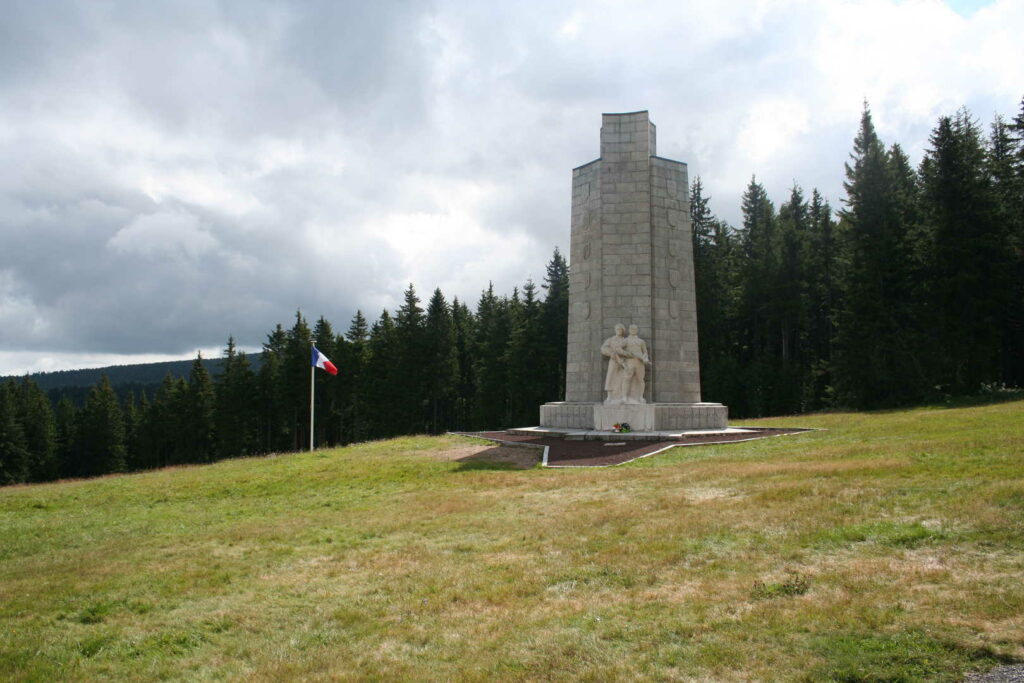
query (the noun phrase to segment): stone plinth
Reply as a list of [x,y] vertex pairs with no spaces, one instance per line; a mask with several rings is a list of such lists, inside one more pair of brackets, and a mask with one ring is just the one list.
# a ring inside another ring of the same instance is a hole
[[725,429],[728,421],[728,410],[726,406],[716,403],[668,403],[633,405],[605,405],[601,403],[559,402],[541,405],[541,427],[584,430],[611,430],[615,423],[628,422],[634,431],[663,431],[701,429]]
[[645,404],[621,405],[612,405],[596,404],[593,411],[594,419],[594,429],[601,430],[612,430],[615,424],[628,423],[633,431],[655,431],[655,413],[654,406]]

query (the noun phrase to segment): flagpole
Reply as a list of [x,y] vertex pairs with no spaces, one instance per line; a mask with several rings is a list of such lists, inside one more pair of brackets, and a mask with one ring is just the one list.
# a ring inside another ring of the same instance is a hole
[[[309,439],[309,449],[311,453],[314,449],[314,406],[315,384],[315,368],[311,361],[310,368],[310,416]],[[316,340],[311,339],[311,359]]]

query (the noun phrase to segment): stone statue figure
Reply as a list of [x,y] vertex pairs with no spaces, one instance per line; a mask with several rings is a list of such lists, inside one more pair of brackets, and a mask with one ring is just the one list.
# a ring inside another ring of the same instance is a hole
[[646,344],[638,335],[638,325],[630,325],[629,334],[625,343],[626,357],[625,398],[625,403],[641,404],[646,403],[644,398],[645,388],[645,366],[651,364]]
[[607,394],[605,405],[630,404],[646,404],[644,397],[645,385],[645,366],[651,364],[646,344],[638,335],[638,327],[631,324],[629,337],[625,335],[626,329],[624,325],[618,323],[615,327],[615,336],[608,338],[601,347],[602,355],[609,357],[605,386]]
[[609,338],[602,344],[601,353],[609,359],[605,384],[606,397],[605,404],[611,405],[624,403],[625,397],[623,382],[626,365],[625,347],[626,337],[626,329],[624,325],[618,323],[615,327],[615,335]]

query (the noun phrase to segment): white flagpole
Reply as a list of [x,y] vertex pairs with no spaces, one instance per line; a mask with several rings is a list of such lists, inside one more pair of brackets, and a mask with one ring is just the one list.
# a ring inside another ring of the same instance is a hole
[[[310,416],[309,439],[309,449],[311,453],[314,449],[314,404],[315,382],[315,368],[311,361],[310,368]],[[312,355],[312,351],[315,346],[316,339],[311,339],[311,357]]]

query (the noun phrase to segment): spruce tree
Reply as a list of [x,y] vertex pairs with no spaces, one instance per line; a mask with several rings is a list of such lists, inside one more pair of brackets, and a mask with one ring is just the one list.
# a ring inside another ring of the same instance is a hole
[[74,403],[66,396],[62,395],[57,403],[55,411],[55,447],[57,476],[61,478],[71,476],[74,463],[74,455],[76,451],[76,435],[77,409]]
[[704,185],[698,176],[691,187],[690,200],[698,323],[702,393],[707,399],[727,403],[731,411],[744,410],[738,401],[742,393],[739,365],[739,306],[741,302],[744,255],[739,236],[728,224],[717,219],[710,208],[710,198],[704,194]]
[[25,482],[29,475],[29,453],[25,435],[18,417],[19,412],[17,388],[13,380],[0,383],[0,485],[5,485]]
[[94,476],[109,473],[126,471],[126,456],[124,426],[123,418],[116,395],[105,373],[97,384],[90,391],[80,417],[77,443],[81,453],[79,462],[81,469],[77,474],[81,476]]
[[399,433],[405,434],[425,431],[427,420],[425,383],[424,376],[426,361],[425,323],[424,312],[414,288],[411,282],[403,295],[403,303],[396,312],[395,323],[396,355],[393,359],[395,366],[394,379],[397,383],[397,403],[394,407],[394,419]]
[[741,234],[744,249],[742,309],[744,342],[746,357],[741,359],[745,383],[743,394],[746,399],[745,413],[756,416],[770,414],[778,382],[778,350],[780,343],[776,293],[779,246],[777,238],[775,209],[764,188],[753,177],[743,196],[742,204],[743,224]]
[[506,346],[510,331],[509,303],[498,298],[494,293],[493,282],[482,294],[477,306],[474,347],[474,373],[476,380],[476,392],[473,409],[473,422],[476,429],[496,429],[508,426],[506,409],[507,403],[505,355]]
[[1020,113],[1009,125],[999,116],[992,124],[987,153],[987,170],[993,189],[997,223],[1005,226],[1009,290],[1006,294],[1007,305],[1001,326],[1002,339],[1001,360],[1001,382],[1010,386],[1024,386],[1024,326],[1024,100],[1022,100]]
[[843,306],[839,318],[836,352],[836,380],[843,399],[857,407],[873,407],[912,400],[920,395],[918,358],[910,354],[904,322],[912,315],[909,309],[912,301],[911,228],[905,222],[906,211],[902,205],[898,179],[894,179],[892,160],[876,134],[869,108],[865,105],[850,162],[846,166],[846,207],[841,213],[844,226],[842,286]]
[[288,336],[279,323],[270,334],[263,346],[258,376],[259,428],[259,452],[274,452],[286,450],[289,444],[288,413],[282,383],[283,369]]
[[942,351],[940,383],[957,392],[976,391],[983,382],[999,379],[1004,319],[1009,303],[1006,295],[1012,288],[1012,253],[1007,247],[1009,241],[1008,226],[1000,221],[996,196],[986,165],[986,154],[980,129],[967,111],[962,108],[954,117],[941,117],[930,139],[931,145],[920,167],[925,204],[925,220],[931,239],[932,288],[936,310],[935,320]]
[[28,450],[28,480],[33,481],[46,481],[59,477],[59,464],[56,458],[56,428],[54,414],[48,397],[33,380],[25,377],[17,389],[19,408],[19,417]]
[[538,371],[542,379],[542,402],[560,401],[564,399],[566,379],[566,355],[568,335],[569,291],[569,269],[568,264],[556,246],[551,259],[547,264],[545,278],[542,286],[545,291],[545,298],[541,306],[541,348],[538,365]]
[[838,284],[835,274],[837,260],[839,256],[837,245],[837,227],[832,215],[832,209],[819,192],[814,189],[808,211],[809,232],[807,266],[808,270],[808,346],[810,357],[810,373],[805,382],[803,405],[806,410],[815,410],[828,406],[834,400],[833,351],[833,342],[836,331],[835,318],[841,303]]
[[124,402],[122,413],[124,422],[126,469],[131,471],[140,469],[140,462],[142,458],[141,450],[142,446],[144,426],[144,416],[136,402],[134,392],[130,391],[128,396]]
[[283,399],[289,439],[289,448],[293,451],[309,447],[309,401],[312,333],[301,312],[297,310],[294,325],[287,333],[284,356],[279,377],[281,395]]
[[777,380],[770,408],[772,414],[791,414],[803,411],[804,386],[810,371],[808,340],[808,322],[811,304],[809,300],[810,276],[807,271],[810,226],[809,209],[800,187],[794,184],[788,201],[779,206],[777,245],[779,259],[773,283],[775,303],[772,307],[778,342],[775,360],[777,364]]
[[366,367],[369,352],[368,347],[370,334],[367,322],[361,311],[357,310],[345,335],[344,344],[339,343],[341,365],[339,375],[340,382],[335,383],[335,391],[342,407],[343,434],[342,443],[365,440],[368,436],[366,405],[367,382],[372,378],[367,378]]
[[258,440],[258,417],[257,384],[246,354],[237,350],[233,337],[229,337],[223,355],[223,372],[218,378],[216,388],[216,405],[215,418],[217,445],[216,451],[219,458],[239,457],[256,451]]
[[475,316],[466,304],[455,298],[452,305],[452,315],[459,373],[455,394],[453,425],[455,429],[464,431],[471,428],[474,401],[476,390],[474,367]]
[[430,420],[428,431],[436,434],[447,430],[451,424],[454,405],[454,397],[459,377],[458,352],[454,322],[451,310],[440,289],[436,288],[428,304],[425,320],[424,340],[425,348],[423,375]]
[[385,308],[378,320],[372,325],[367,345],[366,380],[362,385],[362,396],[366,409],[364,422],[367,426],[368,438],[382,438],[404,433],[400,424],[391,418],[394,407],[398,404],[399,394],[404,384],[398,381],[396,359],[400,347],[394,321]]
[[216,395],[214,385],[199,353],[193,363],[189,376],[186,397],[182,405],[184,409],[183,422],[185,444],[185,457],[187,462],[205,463],[212,462],[216,457],[216,435],[215,430],[216,408]]
[[545,356],[544,331],[540,305],[536,298],[536,285],[529,279],[523,287],[522,297],[514,296],[513,303],[510,334],[504,354],[503,364],[507,370],[506,391],[508,398],[508,414],[506,420],[509,424],[526,426],[537,423],[539,415],[539,406],[544,402],[546,380],[541,362]]

